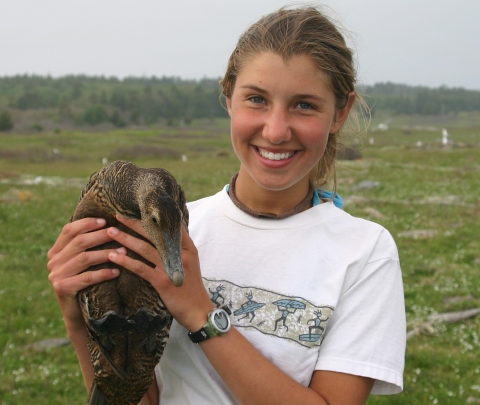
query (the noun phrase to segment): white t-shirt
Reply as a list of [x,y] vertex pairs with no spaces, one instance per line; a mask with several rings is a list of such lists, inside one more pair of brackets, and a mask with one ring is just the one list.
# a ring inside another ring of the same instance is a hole
[[[190,234],[198,250],[204,284],[216,306],[228,305],[232,312],[232,324],[271,362],[301,384],[308,386],[314,370],[327,370],[370,377],[376,379],[372,394],[392,394],[402,391],[406,330],[402,277],[396,246],[390,234],[380,225],[349,215],[329,202],[320,204],[294,216],[281,220],[255,218],[238,209],[232,202],[224,189],[215,195],[189,204]],[[161,404],[224,405],[237,403],[198,345],[193,344],[187,336],[187,330],[174,321],[169,341],[156,372],[161,394]]]

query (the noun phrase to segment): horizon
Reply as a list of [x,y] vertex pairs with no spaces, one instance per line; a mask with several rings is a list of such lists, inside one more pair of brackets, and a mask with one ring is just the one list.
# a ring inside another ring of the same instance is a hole
[[[66,74],[58,76],[54,76],[49,74],[41,75],[43,74],[37,74],[19,73],[21,74],[6,75],[0,76],[0,80],[19,77],[20,78],[26,77],[50,79],[56,80],[71,77],[77,77],[93,79],[115,80],[122,82],[131,79],[158,80],[166,79],[177,80],[185,82],[192,82],[199,83],[203,81],[216,81],[221,79],[221,76],[215,77],[185,78],[178,76],[166,76],[168,75],[158,76],[153,75],[149,76],[136,76],[132,75],[123,77],[112,75],[93,75],[78,73],[80,74]],[[356,88],[375,87],[373,86],[384,84],[391,84],[397,86],[405,86],[411,88],[442,89],[454,90],[457,89],[475,92],[479,92],[480,89],[474,89],[461,86],[456,86],[440,85],[435,87],[426,85],[414,85],[387,80],[373,83],[357,83]]]

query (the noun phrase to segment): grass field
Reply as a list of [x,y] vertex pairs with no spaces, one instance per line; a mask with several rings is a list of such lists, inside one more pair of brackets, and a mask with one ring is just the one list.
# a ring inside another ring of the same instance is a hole
[[[48,338],[66,338],[61,314],[47,279],[46,254],[74,210],[81,189],[91,173],[102,167],[102,160],[128,159],[144,167],[161,166],[171,171],[184,188],[190,201],[217,192],[239,167],[230,146],[227,123],[173,129],[159,128],[105,132],[56,131],[37,134],[0,134],[0,405],[25,404],[85,404],[87,396],[72,347],[68,345],[40,351],[33,345]],[[371,397],[368,404],[463,404],[480,402],[480,316],[450,324],[434,323],[428,329],[425,323],[432,314],[480,307],[480,129],[452,128],[449,134],[458,144],[442,148],[440,131],[395,129],[367,134],[362,159],[338,162],[339,193],[346,199],[346,211],[382,224],[392,233],[399,247],[404,278],[407,316],[410,329],[423,325],[430,331],[408,340],[404,392],[397,396]],[[374,188],[359,188],[360,181],[376,182]]]

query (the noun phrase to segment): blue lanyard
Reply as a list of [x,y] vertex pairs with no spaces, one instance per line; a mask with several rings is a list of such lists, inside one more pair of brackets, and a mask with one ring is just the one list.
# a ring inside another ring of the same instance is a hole
[[[321,198],[328,199],[332,199],[333,195],[333,192],[325,190],[320,189],[316,189],[314,190],[313,201],[313,205],[319,205],[321,202]],[[339,208],[343,208],[344,204],[344,202],[340,195],[337,193],[335,193],[335,197],[333,198],[333,202],[335,206]]]

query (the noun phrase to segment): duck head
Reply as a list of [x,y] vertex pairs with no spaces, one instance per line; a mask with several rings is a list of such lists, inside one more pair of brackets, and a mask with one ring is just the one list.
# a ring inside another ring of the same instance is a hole
[[153,190],[141,197],[138,201],[141,214],[141,221],[146,232],[157,249],[161,257],[168,276],[175,286],[179,287],[183,284],[184,276],[184,272],[182,260],[181,235],[182,231],[182,212],[172,197],[163,191]]

